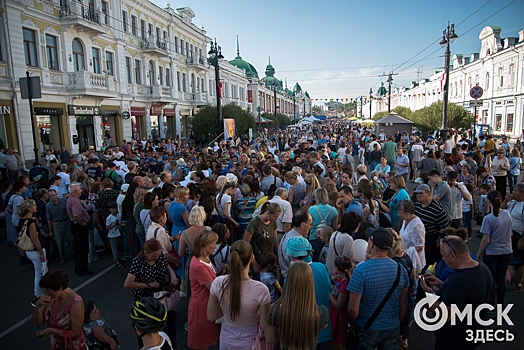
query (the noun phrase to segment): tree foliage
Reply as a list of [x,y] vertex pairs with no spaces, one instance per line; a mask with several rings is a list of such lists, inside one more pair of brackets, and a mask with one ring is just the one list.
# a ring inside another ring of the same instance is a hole
[[204,105],[199,111],[196,115],[191,118],[191,129],[195,136],[200,139],[207,139],[211,136],[216,135],[218,128],[217,111],[216,107],[209,105]]
[[[390,111],[393,112],[406,119],[411,120],[411,116],[413,112],[409,108],[401,106],[397,106]],[[384,111],[382,112],[378,112],[373,116],[372,120],[378,120],[383,118],[388,115],[388,111]]]
[[[435,130],[440,130],[442,126],[443,105],[443,101],[438,101],[427,107],[414,111],[409,119],[413,121],[416,127],[424,133],[431,133]],[[453,129],[464,128],[470,128],[473,120],[473,117],[471,113],[463,107],[453,103],[448,103],[448,127]]]
[[381,111],[383,112],[379,112],[375,113],[375,114],[372,118],[372,120],[376,121],[383,118],[388,115],[388,112],[386,111]]
[[255,128],[255,120],[253,115],[239,106],[235,104],[229,104],[222,107],[222,118],[233,118],[235,121],[235,125],[236,131],[238,136],[244,135],[248,133],[249,128]]

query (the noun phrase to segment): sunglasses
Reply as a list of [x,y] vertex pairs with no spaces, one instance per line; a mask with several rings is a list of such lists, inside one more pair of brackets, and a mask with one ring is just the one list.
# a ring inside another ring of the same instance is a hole
[[443,238],[441,242],[446,243],[452,250],[455,255],[457,255],[456,251],[455,250],[450,244],[448,241],[448,236],[447,236]]

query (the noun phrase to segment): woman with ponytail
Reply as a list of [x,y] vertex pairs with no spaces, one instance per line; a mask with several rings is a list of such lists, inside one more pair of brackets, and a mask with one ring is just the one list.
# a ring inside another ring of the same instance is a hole
[[220,192],[217,198],[216,203],[216,208],[219,214],[223,216],[225,220],[226,225],[230,232],[230,243],[236,241],[236,230],[239,226],[239,223],[232,217],[231,213],[231,209],[234,208],[234,202],[232,199],[237,187],[237,183],[232,181],[226,183],[221,187]]
[[211,285],[207,314],[208,320],[213,322],[224,315],[224,320],[222,324],[220,336],[220,349],[237,350],[249,349],[259,330],[259,326],[264,330],[266,326],[266,319],[270,305],[270,294],[268,289],[263,283],[249,279],[249,267],[254,258],[251,246],[248,242],[241,240],[232,244],[229,259],[230,274],[226,276],[218,276]]
[[498,191],[492,191],[488,193],[487,198],[492,207],[492,212],[484,217],[480,231],[483,235],[477,254],[479,261],[482,259],[490,270],[493,278],[493,282],[494,290],[492,294],[492,305],[499,304],[504,304],[505,292],[505,277],[506,271],[512,256],[512,246],[511,241],[512,233],[512,224],[511,213],[506,210],[501,210],[502,197]]

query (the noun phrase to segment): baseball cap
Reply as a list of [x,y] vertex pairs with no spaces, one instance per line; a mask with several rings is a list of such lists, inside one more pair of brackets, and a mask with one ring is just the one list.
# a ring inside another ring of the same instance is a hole
[[415,193],[420,193],[425,191],[430,192],[432,192],[431,191],[430,187],[426,184],[421,184],[419,185],[418,185],[414,192]]
[[94,150],[95,149],[94,146],[89,146],[89,150]]
[[126,193],[129,187],[129,184],[123,184],[121,187],[121,191],[125,193],[125,191]]
[[164,161],[168,160],[168,156],[167,155],[163,155],[162,158],[163,162]]
[[391,249],[393,242],[393,237],[390,232],[386,229],[381,227],[375,229],[370,227],[370,228],[366,229],[365,233],[367,237],[369,237],[376,247],[380,249],[387,250]]
[[465,156],[471,156],[472,158],[473,154],[473,153],[469,151],[465,153]]

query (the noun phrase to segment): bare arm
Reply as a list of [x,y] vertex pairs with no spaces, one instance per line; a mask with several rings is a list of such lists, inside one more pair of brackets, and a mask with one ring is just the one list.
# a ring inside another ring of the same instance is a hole
[[292,187],[290,187],[289,190],[288,195],[288,199],[287,199],[290,204],[292,205],[293,203],[294,191]]
[[344,306],[347,299],[348,295],[343,293],[338,293],[338,294],[337,298],[334,297],[332,293],[330,293],[329,296],[330,301],[333,306],[338,310],[342,310]]
[[220,303],[218,299],[215,295],[211,294],[209,296],[207,308],[207,317],[208,321],[213,322],[223,316],[223,311],[220,305]]
[[186,241],[185,236],[183,233],[179,236],[181,236],[179,240],[179,244],[178,251],[179,256],[182,257],[186,255]]
[[159,284],[155,281],[150,283],[149,284],[145,283],[136,282],[136,278],[133,274],[128,274],[124,283],[124,288],[129,289],[134,289],[153,288],[157,288]]
[[117,342],[112,338],[104,333],[103,327],[99,326],[95,326],[92,331],[96,339],[103,343],[109,344],[109,345],[112,350],[117,348]]
[[359,314],[359,306],[361,298],[362,295],[351,292],[350,292],[350,296],[348,304],[348,313],[351,321],[352,320],[356,320]]
[[482,240],[479,247],[477,254],[477,259],[481,260],[482,255],[489,244],[490,242],[490,235],[488,234],[483,234]]
[[187,211],[185,211],[182,216],[182,218],[186,224],[187,228],[188,227],[192,226],[190,225],[188,219],[189,215]]
[[254,235],[246,230],[244,233],[244,238],[242,239],[248,242],[250,242],[253,236]]
[[403,320],[405,315],[407,311],[408,303],[408,288],[403,288],[401,293],[400,300],[400,305],[399,316],[401,321]]

